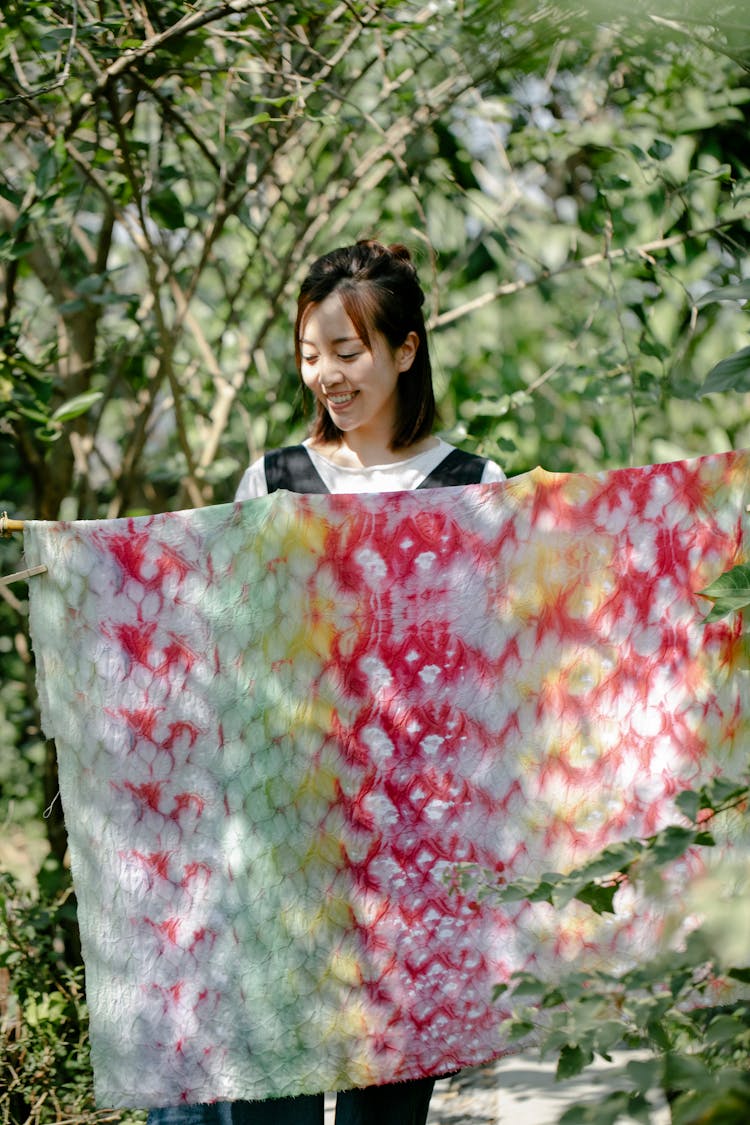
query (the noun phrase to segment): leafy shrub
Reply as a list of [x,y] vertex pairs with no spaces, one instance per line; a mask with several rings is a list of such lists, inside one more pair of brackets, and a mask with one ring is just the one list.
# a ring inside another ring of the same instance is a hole
[[0,1122],[4,1125],[45,1125],[49,1123],[76,1125],[113,1122],[134,1124],[144,1120],[143,1114],[96,1110],[94,1105],[88,1043],[88,1016],[83,987],[83,968],[75,949],[75,904],[68,876],[48,873],[37,899],[21,889],[13,877],[0,872]]
[[[748,875],[746,865],[730,856],[719,864],[717,880],[708,883],[695,906],[703,921],[678,950],[666,950],[622,974],[572,971],[549,985],[526,973],[516,974],[509,985],[498,985],[497,996],[507,992],[513,1014],[506,1027],[516,1041],[533,1037],[544,1054],[557,1054],[557,1079],[574,1078],[598,1056],[609,1061],[612,1049],[626,1047],[648,1052],[646,1058],[633,1058],[626,1067],[626,1084],[595,1104],[571,1106],[560,1119],[562,1125],[611,1125],[622,1120],[650,1122],[654,1100],[668,1101],[673,1125],[745,1125],[750,1119],[750,1000],[743,986],[750,983],[750,928],[745,909]],[[611,847],[582,868],[567,874],[546,874],[541,881],[522,880],[488,892],[504,900],[545,901],[559,907],[575,898],[599,913],[612,912],[614,894],[624,880],[652,885],[662,868],[690,850],[714,847],[711,827],[731,818],[731,835],[735,837],[748,829],[749,784],[719,778],[699,791],[680,793],[676,803],[691,825],[670,827],[645,840],[633,840]]]

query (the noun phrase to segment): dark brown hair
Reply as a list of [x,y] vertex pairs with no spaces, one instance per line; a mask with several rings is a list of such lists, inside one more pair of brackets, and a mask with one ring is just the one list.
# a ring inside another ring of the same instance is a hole
[[[295,327],[295,355],[298,372],[301,368],[300,335],[304,321],[311,307],[319,304],[334,292],[338,293],[345,311],[363,344],[371,350],[370,333],[374,331],[381,333],[393,351],[401,346],[411,331],[416,332],[419,343],[412,365],[399,376],[397,418],[390,445],[393,450],[406,448],[428,436],[432,431],[436,416],[431,366],[422,307],[425,300],[409,250],[401,244],[386,246],[375,240],[362,240],[353,245],[337,249],[319,258],[314,262],[300,288]],[[322,404],[318,402],[310,436],[317,441],[335,442],[341,439],[341,433]]]

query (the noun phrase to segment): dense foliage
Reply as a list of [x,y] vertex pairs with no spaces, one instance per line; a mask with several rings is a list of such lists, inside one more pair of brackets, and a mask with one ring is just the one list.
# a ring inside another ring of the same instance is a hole
[[[0,874],[0,982],[6,985],[0,1030],[0,1121],[12,1125],[70,1121],[76,1125],[92,1122],[142,1120],[142,1116],[98,1112],[94,1107],[87,1039],[87,1014],[83,991],[83,969],[65,942],[68,925],[76,915],[69,890],[51,898],[44,889],[33,897],[5,873]],[[8,982],[12,982],[12,991],[7,991]]]
[[[293,368],[290,317],[299,275],[312,255],[372,233],[411,245],[425,282],[444,431],[519,473],[541,462],[547,470],[586,470],[657,461],[750,445],[747,246],[750,215],[750,20],[741,1],[658,4],[632,0],[625,13],[605,0],[543,5],[528,0],[232,2],[7,0],[0,15],[0,509],[21,517],[109,517],[226,501],[249,458],[304,433],[305,407]],[[35,878],[40,898],[25,904],[18,887],[4,886],[4,964],[13,974],[12,996],[0,1000],[7,1059],[18,1074],[20,1051],[57,1091],[60,1108],[31,1081],[7,1120],[85,1119],[77,1048],[34,1061],[51,1026],[62,1043],[78,1043],[84,1025],[71,926],[54,755],[40,735],[21,586],[0,589],[0,819],[7,828],[0,855]],[[24,941],[44,968],[37,981],[18,975]],[[3,572],[20,568],[19,539],[0,545]]]
[[[669,869],[687,854],[706,853],[731,836],[747,838],[750,784],[719,778],[698,792],[683,791],[676,800],[686,823],[671,826],[644,840],[633,840],[609,847],[583,868],[563,874],[549,873],[540,881],[523,880],[500,887],[488,881],[482,890],[505,901],[523,899],[546,902],[560,909],[575,898],[599,914],[611,913],[620,888],[644,888],[662,899],[665,930],[673,936],[671,946],[619,973],[584,972],[574,966],[557,981],[544,984],[528,973],[518,973],[510,986],[498,986],[498,996],[508,989],[514,1014],[506,1026],[511,1039],[534,1037],[543,1053],[555,1052],[560,1080],[577,1075],[598,1056],[610,1060],[613,1048],[623,1045],[648,1051],[646,1059],[637,1055],[628,1062],[624,1079],[614,1083],[604,1099],[569,1109],[560,1120],[566,1125],[611,1125],[623,1119],[648,1123],[660,1097],[669,1103],[673,1125],[715,1122],[719,1125],[744,1125],[750,1112],[750,973],[748,875],[746,862],[725,858],[697,882],[689,899],[671,907]],[[702,920],[678,941],[674,939],[685,923],[685,911]]]

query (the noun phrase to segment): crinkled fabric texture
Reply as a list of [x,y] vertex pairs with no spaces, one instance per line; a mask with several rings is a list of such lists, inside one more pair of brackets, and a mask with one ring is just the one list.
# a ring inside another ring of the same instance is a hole
[[[615,915],[598,916],[578,902],[559,912],[542,903],[503,906],[457,879],[463,864],[474,864],[488,883],[572,867],[616,839],[650,834],[677,820],[673,796],[719,772],[737,772],[747,720],[738,623],[700,624],[709,604],[695,593],[744,557],[742,523],[748,491],[748,453],[739,453],[596,475],[531,473],[502,484],[365,496],[301,496],[284,493],[240,504],[127,520],[27,525],[28,564],[46,564],[48,574],[31,582],[31,618],[45,733],[55,738],[84,947],[97,1095],[101,1104],[136,1106],[275,1096],[382,1083],[439,1073],[491,1059],[505,1048],[492,987],[520,968],[551,978],[570,965],[622,966],[655,949],[660,940],[660,909],[618,892]],[[695,856],[674,869],[674,899],[699,865]]]

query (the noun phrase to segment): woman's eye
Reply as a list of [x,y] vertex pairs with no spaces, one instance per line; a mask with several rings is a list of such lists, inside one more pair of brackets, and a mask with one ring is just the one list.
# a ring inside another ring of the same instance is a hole
[[362,353],[358,352],[352,353],[339,353],[339,358],[343,360],[353,360],[357,358]]

